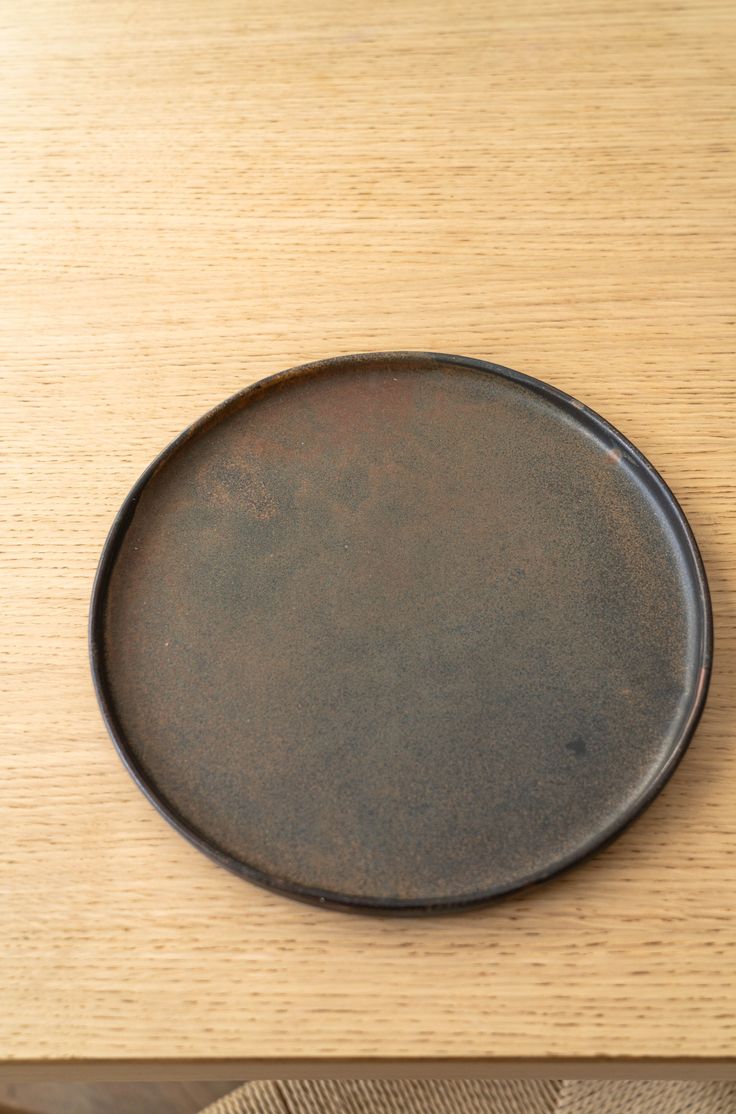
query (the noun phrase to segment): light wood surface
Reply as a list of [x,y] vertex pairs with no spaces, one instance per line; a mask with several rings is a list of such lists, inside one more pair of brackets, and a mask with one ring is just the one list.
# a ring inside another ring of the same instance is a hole
[[[3,567],[0,781],[0,1059],[6,1071],[183,1076],[192,1062],[218,1061],[221,1076],[246,1072],[334,1074],[343,1059],[366,1072],[454,1070],[467,1057],[486,1071],[568,1058],[585,1065],[655,1060],[686,1063],[736,1064],[736,709],[736,565],[733,209],[736,183],[733,71],[736,7],[731,1],[535,0],[214,1],[153,4],[7,0],[0,13],[1,260]],[[346,351],[428,348],[489,358],[552,382],[603,413],[650,457],[682,501],[703,550],[716,610],[716,666],[707,714],[680,771],[648,812],[609,850],[552,884],[472,915],[396,920],[329,914],[260,891],[215,867],[172,831],[135,788],[106,737],[92,690],[86,655],[86,610],[99,551],[117,506],[152,456],[200,413],[255,379],[303,361]]]

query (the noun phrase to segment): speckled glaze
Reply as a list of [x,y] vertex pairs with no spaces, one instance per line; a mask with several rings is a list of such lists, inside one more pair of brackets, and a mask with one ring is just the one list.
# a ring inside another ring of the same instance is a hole
[[608,842],[661,788],[687,746],[704,703],[710,670],[711,622],[706,580],[691,532],[669,489],[634,447],[592,411],[553,388],[495,364],[429,353],[382,353],[337,358],[283,373],[249,388],[191,427],[155,461],[128,497],[106,541],[90,613],[92,665],[103,715],[126,764],[150,798],[179,830],[223,865],[278,891],[339,907],[401,912],[468,907],[551,876]]

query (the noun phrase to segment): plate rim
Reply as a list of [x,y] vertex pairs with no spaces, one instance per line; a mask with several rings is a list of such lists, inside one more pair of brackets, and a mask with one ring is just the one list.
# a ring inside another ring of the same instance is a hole
[[[703,559],[685,512],[661,474],[632,442],[598,413],[552,384],[499,364],[474,357],[409,349],[352,353],[304,363],[260,379],[239,390],[192,422],[153,459],[130,489],[115,516],[104,541],[93,582],[88,619],[88,650],[94,689],[105,727],[125,768],[144,795],[177,832],[217,864],[267,890],[322,907],[348,911],[387,914],[447,913],[482,907],[502,897],[531,888],[583,862],[613,842],[644,811],[665,786],[682,759],[692,739],[705,706],[712,673],[713,643],[712,603]],[[568,413],[577,423],[604,435],[611,451],[637,466],[639,484],[647,487],[659,507],[666,510],[679,550],[687,556],[695,588],[693,596],[700,626],[697,681],[688,693],[691,702],[679,734],[655,774],[617,817],[578,847],[530,874],[473,892],[440,898],[377,898],[336,892],[275,877],[222,850],[186,820],[136,761],[116,715],[104,665],[103,634],[106,595],[114,565],[143,490],[153,477],[184,445],[247,400],[290,379],[345,367],[349,370],[394,360],[455,366],[491,374],[527,388]]]

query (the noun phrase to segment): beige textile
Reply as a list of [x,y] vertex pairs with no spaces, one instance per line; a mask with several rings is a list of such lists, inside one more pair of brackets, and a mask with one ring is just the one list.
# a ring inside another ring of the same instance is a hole
[[736,1083],[718,1082],[484,1080],[358,1080],[352,1081],[309,1080],[250,1083],[238,1089],[208,1108],[203,1114],[736,1114]]

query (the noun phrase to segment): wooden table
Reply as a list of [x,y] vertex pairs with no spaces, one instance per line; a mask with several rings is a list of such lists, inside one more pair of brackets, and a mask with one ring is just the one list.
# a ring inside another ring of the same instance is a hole
[[[5,1073],[121,1077],[474,1073],[736,1074],[736,722],[734,706],[736,544],[733,211],[735,191],[733,69],[736,9],[730,0],[674,4],[667,0],[494,0],[481,6],[455,0],[308,0],[135,4],[122,0],[10,0],[2,8],[2,279],[4,560],[0,854],[0,1057]],[[352,917],[308,908],[257,889],[215,867],[174,833],[137,791],[109,744],[93,695],[86,655],[86,617],[93,572],[112,515],[144,465],[184,426],[221,399],[262,375],[326,354],[417,347],[487,357],[550,381],[602,412],[650,457],[681,499],[703,549],[716,608],[716,669],[707,712],[683,766],[652,808],[609,850],[552,884],[475,914],[419,920]]]

